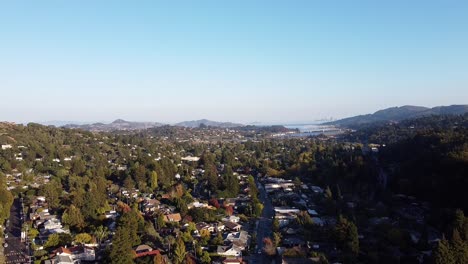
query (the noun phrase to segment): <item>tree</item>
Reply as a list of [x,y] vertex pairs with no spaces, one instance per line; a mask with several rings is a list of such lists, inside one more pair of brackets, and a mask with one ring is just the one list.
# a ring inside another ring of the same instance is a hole
[[32,240],[36,238],[39,234],[39,231],[37,229],[33,228],[29,228],[28,232],[28,236],[30,240]]
[[109,233],[108,228],[104,226],[99,226],[94,230],[93,234],[95,237],[98,244],[100,245],[104,239],[108,237]]
[[356,225],[352,222],[348,221],[347,219],[340,215],[338,219],[338,222],[335,227],[334,231],[335,237],[338,243],[342,249],[356,257],[359,252],[359,246],[358,233]]
[[202,251],[200,258],[200,261],[204,264],[209,264],[211,263],[211,259],[210,254],[206,251]]
[[272,228],[274,232],[278,232],[280,228],[279,220],[276,218],[273,220]]
[[59,234],[55,233],[55,234],[50,235],[44,245],[44,248],[48,249],[51,248],[57,247],[60,243],[60,239]]
[[62,220],[64,224],[68,225],[72,228],[74,228],[79,231],[80,231],[86,226],[84,217],[83,216],[80,209],[74,206],[75,205],[70,205],[65,211],[62,216]]
[[162,255],[161,254],[157,254],[153,259],[153,264],[161,264],[165,263],[163,261]]
[[213,206],[217,209],[221,208],[220,207],[220,205],[217,199],[216,198],[212,198],[209,200],[209,204]]
[[60,204],[60,198],[63,188],[60,182],[60,181],[55,180],[43,185],[41,192],[46,198],[50,207],[53,209],[55,209],[59,208]]
[[449,243],[444,237],[443,239],[439,241],[434,253],[433,257],[434,261],[435,264],[456,264],[455,259],[451,251]]
[[458,229],[454,229],[451,242],[451,251],[456,263],[468,263],[468,244],[464,241],[462,240],[458,231]]
[[211,244],[216,245],[223,245],[224,241],[222,236],[221,233],[222,232],[218,232],[216,237],[214,237]]
[[281,237],[281,233],[277,232],[274,232],[273,235],[273,240],[274,244],[276,247],[280,246],[282,235]]
[[257,201],[254,205],[253,211],[253,215],[256,217],[260,217],[262,213],[264,206],[262,203],[258,202]]
[[158,189],[158,175],[156,171],[152,171],[150,175],[150,180],[149,185],[151,189],[152,190],[154,191]]
[[187,253],[184,241],[179,237],[179,239],[177,240],[174,252],[174,263],[177,264],[183,264]]
[[270,238],[267,237],[263,239],[263,241],[264,245],[263,250],[266,254],[270,256],[274,256],[276,253],[276,248],[273,242]]
[[231,216],[234,212],[234,210],[232,206],[226,206],[225,208],[225,212],[227,216]]
[[158,214],[157,218],[155,219],[156,229],[159,229],[157,230],[164,228],[166,225],[164,218],[164,215],[162,214]]
[[129,230],[123,227],[118,227],[112,240],[112,244],[109,255],[110,259],[112,263],[121,264],[133,264],[133,260],[134,254],[132,250],[132,246],[130,234],[129,235]]
[[333,195],[331,190],[329,186],[328,185],[325,191],[325,197],[330,200],[333,199]]
[[86,233],[81,233],[76,235],[74,241],[79,244],[86,244],[91,242],[92,240],[92,238],[90,234]]
[[168,246],[169,252],[171,255],[171,248],[172,246],[175,242],[175,238],[171,235],[167,236],[164,239],[165,244]]
[[44,248],[47,249],[54,248],[60,245],[62,246],[69,245],[71,242],[71,236],[68,234],[60,233],[62,234],[54,234],[50,235],[46,242],[44,244]]

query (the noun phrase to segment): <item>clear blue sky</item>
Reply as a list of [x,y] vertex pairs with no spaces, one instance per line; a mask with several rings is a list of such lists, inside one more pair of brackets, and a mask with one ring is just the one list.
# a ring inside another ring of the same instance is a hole
[[76,1],[35,1],[1,1],[0,6],[0,120],[21,122],[55,120],[92,121],[111,121],[117,118],[132,120],[172,122],[204,118],[240,122],[289,122],[308,121],[324,117],[343,117],[375,111],[382,108],[408,104],[428,106],[468,103],[468,1],[332,1],[251,1]]

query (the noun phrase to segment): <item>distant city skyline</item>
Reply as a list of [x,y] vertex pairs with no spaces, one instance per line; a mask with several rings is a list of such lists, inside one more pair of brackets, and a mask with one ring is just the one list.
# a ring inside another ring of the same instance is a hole
[[152,1],[125,2],[113,1],[11,1],[0,3],[2,29],[0,36],[0,120],[20,123],[53,121],[96,122],[100,121],[111,122],[116,119],[170,123],[202,119],[245,123],[302,123],[324,118],[340,118],[369,113],[392,106],[414,105],[432,107],[441,105],[468,104],[468,1],[336,1],[271,1],[188,1],[177,4]]

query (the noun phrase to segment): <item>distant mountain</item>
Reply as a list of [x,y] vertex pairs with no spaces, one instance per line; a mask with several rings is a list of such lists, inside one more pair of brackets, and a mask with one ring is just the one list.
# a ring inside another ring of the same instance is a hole
[[372,114],[361,115],[342,119],[330,122],[324,123],[326,125],[334,125],[346,127],[350,127],[368,124],[378,122],[382,122],[401,121],[407,119],[420,117],[434,115],[459,115],[463,114],[468,113],[468,105],[462,105],[440,106],[432,108],[417,106],[406,105],[406,106],[388,108],[386,109],[380,110]]
[[195,127],[199,127],[202,124],[213,127],[229,128],[236,127],[245,126],[242,124],[240,124],[228,122],[221,122],[213,121],[205,119],[200,119],[202,120],[186,121],[175,124],[175,126],[191,127],[191,128]]
[[91,131],[102,131],[107,132],[111,131],[126,130],[131,131],[136,130],[140,130],[157,127],[163,126],[165,124],[154,122],[133,122],[127,121],[120,119],[118,119],[108,124],[102,123],[86,124],[82,125],[70,124],[65,125],[62,127],[69,128],[76,128]]
[[52,126],[59,127],[64,126],[70,124],[80,125],[91,124],[88,122],[70,121],[54,120],[50,120],[52,121],[42,121],[34,122],[40,124],[47,126]]

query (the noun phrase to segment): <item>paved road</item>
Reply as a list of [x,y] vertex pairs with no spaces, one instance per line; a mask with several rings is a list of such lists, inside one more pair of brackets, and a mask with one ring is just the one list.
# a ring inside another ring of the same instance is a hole
[[6,231],[9,237],[4,240],[9,246],[5,248],[6,264],[29,263],[25,244],[21,242],[21,229],[22,225],[21,216],[22,207],[20,199],[15,199],[10,212],[9,224]]
[[257,253],[262,250],[264,246],[263,243],[263,238],[268,237],[272,235],[272,225],[273,221],[272,219],[275,215],[273,206],[270,199],[267,194],[263,186],[257,180],[257,186],[259,190],[259,200],[263,203],[264,207],[261,217],[258,220],[256,225],[257,241],[257,247],[254,254],[251,258],[251,263],[268,263],[270,262],[268,258],[264,253]]

